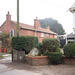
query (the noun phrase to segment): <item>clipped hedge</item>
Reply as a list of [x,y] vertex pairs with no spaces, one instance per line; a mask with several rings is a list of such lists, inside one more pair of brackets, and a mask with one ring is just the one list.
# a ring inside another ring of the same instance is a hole
[[68,44],[64,46],[63,51],[64,49],[64,55],[68,57],[74,57],[75,55],[75,43],[68,43]]
[[11,44],[13,49],[15,49],[21,51],[23,50],[24,51],[27,53],[31,52],[29,51],[33,49],[38,42],[38,38],[33,36],[20,36],[18,37],[13,37],[12,40],[12,44]]
[[44,51],[45,53],[48,49],[49,52],[56,52],[61,50],[58,50],[60,46],[60,44],[59,40],[58,40],[54,38],[45,38],[45,40],[44,38],[42,42],[43,44],[43,49],[46,51]]
[[48,55],[49,59],[49,63],[52,64],[61,64],[62,62],[62,53],[60,52],[49,52]]

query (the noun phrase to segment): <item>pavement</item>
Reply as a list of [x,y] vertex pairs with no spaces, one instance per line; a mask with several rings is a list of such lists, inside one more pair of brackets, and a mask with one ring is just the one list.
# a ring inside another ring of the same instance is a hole
[[14,62],[11,61],[11,55],[9,54],[4,54],[4,58],[2,59],[0,59],[0,75],[75,75],[75,65],[64,65],[62,64],[58,65],[54,65],[40,66],[31,66],[26,64]]
[[[19,69],[20,67],[19,65],[22,65],[22,63],[12,63],[12,61],[11,61],[11,54],[4,54],[3,56],[4,56],[4,58],[0,60],[0,75],[43,75],[39,73],[36,73],[36,72],[32,72],[28,70],[23,70],[22,69],[21,70]],[[19,66],[19,68],[17,68],[17,66]],[[17,65],[17,66],[16,65]],[[16,67],[15,66],[16,66]]]

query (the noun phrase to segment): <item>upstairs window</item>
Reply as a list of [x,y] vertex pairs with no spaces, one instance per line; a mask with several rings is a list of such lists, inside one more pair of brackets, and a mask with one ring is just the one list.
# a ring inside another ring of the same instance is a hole
[[41,33],[41,37],[44,37],[44,33]]
[[49,34],[45,34],[48,36],[49,36]]
[[2,31],[0,31],[0,34],[2,34]]
[[10,31],[10,37],[13,37],[14,35],[14,30],[12,28]]

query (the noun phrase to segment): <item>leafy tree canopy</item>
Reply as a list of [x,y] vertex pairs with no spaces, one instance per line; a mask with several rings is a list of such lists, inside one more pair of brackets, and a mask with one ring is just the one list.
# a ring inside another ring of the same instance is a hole
[[45,28],[49,26],[50,26],[50,30],[51,30],[59,35],[61,35],[65,34],[65,32],[61,24],[59,23],[58,22],[58,21],[51,18],[46,18],[44,19],[39,19],[39,21],[41,25],[41,27]]

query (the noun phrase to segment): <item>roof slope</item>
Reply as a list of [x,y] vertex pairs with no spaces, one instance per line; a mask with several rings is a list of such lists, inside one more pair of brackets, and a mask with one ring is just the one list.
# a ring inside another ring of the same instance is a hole
[[[35,31],[36,30],[37,32],[41,32],[53,34],[57,34],[48,29],[42,28],[41,27],[39,28],[37,29],[39,30],[34,29],[34,26],[22,23],[19,23],[20,27],[24,29],[34,30]],[[16,21],[12,21],[16,24],[18,23]]]

